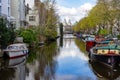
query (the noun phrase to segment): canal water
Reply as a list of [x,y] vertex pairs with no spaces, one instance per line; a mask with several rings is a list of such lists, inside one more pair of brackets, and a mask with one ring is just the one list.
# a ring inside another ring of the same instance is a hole
[[120,69],[118,68],[114,69],[110,69],[103,65],[99,63],[89,63],[89,60],[88,55],[85,50],[85,43],[83,42],[79,39],[74,38],[74,36],[70,35],[66,35],[62,38],[60,38],[55,42],[49,43],[36,49],[30,49],[30,52],[27,57],[23,57],[12,59],[0,59],[0,80],[120,80]]

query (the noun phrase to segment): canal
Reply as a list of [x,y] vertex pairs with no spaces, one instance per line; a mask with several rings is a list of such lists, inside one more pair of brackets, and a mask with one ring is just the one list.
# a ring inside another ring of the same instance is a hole
[[62,38],[60,38],[55,42],[49,43],[36,49],[30,49],[30,52],[26,58],[26,56],[18,58],[12,59],[0,59],[0,80],[120,80],[120,69],[118,68],[114,69],[110,69],[103,65],[99,63],[89,63],[89,60],[88,55],[85,50],[85,43],[83,42],[79,39],[74,38],[72,35],[66,35]]

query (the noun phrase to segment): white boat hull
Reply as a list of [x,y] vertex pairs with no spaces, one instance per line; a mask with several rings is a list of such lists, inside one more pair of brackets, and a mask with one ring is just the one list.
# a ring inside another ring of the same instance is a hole
[[8,46],[5,50],[3,50],[5,55],[8,55],[9,58],[14,58],[24,56],[28,53],[28,49],[26,45],[27,44],[21,43],[15,43],[17,44],[12,44]]
[[10,57],[8,58],[13,58],[25,56],[28,52],[29,51],[9,51],[5,53]]

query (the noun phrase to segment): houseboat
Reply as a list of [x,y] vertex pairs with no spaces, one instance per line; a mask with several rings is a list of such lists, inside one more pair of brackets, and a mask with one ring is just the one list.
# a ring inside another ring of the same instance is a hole
[[95,38],[95,42],[98,43],[103,41],[107,39],[108,38],[103,37],[105,36],[100,35],[96,35]]
[[91,48],[95,46],[95,37],[93,36],[89,36],[85,38],[86,46],[86,51],[89,52]]
[[110,67],[115,67],[113,66],[119,65],[120,61],[120,46],[119,46],[115,44],[110,44],[106,46],[97,46],[93,47],[90,51],[90,61],[97,61],[102,63]]

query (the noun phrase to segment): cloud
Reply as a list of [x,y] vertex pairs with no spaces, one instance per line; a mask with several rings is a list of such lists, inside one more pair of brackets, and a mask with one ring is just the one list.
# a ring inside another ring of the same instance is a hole
[[73,23],[80,20],[81,18],[85,17],[90,10],[91,10],[94,5],[89,3],[86,3],[82,5],[76,8],[77,7],[70,7],[72,8],[68,7],[60,6],[59,5],[57,6],[58,12],[59,15],[62,21],[64,21],[65,18],[68,22],[70,19],[72,23]]
[[[80,20],[82,18],[87,15],[87,14],[92,8],[95,4],[96,0],[90,0],[91,1],[90,2],[84,3],[83,4],[81,0],[81,3],[77,1],[73,1],[73,2],[69,0],[69,4],[68,4],[68,0],[57,0],[58,2],[59,3],[55,5],[57,5],[57,12],[59,15],[62,22],[63,22],[65,18],[68,22],[70,19],[72,23],[76,23],[75,22]],[[26,5],[28,2],[30,6],[32,9],[34,2],[34,0],[26,0]],[[71,5],[69,6],[65,6],[67,5]],[[88,0],[85,1],[90,1]],[[69,7],[72,6],[74,7]],[[84,5],[81,5],[82,4]]]

